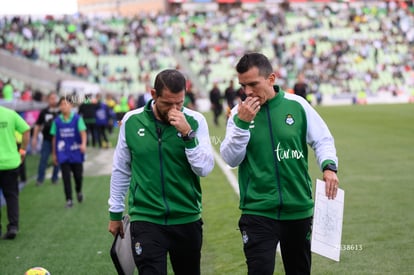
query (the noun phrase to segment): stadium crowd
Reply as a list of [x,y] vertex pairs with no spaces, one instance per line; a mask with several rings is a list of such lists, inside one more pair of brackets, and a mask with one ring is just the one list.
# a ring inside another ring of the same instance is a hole
[[205,96],[215,82],[223,92],[230,80],[235,80],[234,67],[235,59],[245,51],[259,51],[268,54],[279,73],[278,84],[287,90],[293,89],[297,76],[302,73],[309,85],[309,93],[321,96],[354,96],[362,92],[373,95],[383,92],[395,94],[410,93],[414,88],[414,9],[391,1],[382,4],[353,6],[345,9],[328,5],[268,9],[260,8],[249,10],[237,8],[214,12],[138,15],[134,17],[89,18],[81,15],[74,16],[34,18],[19,16],[9,18],[3,17],[0,21],[0,48],[13,54],[23,56],[35,62],[45,63],[51,68],[58,69],[100,85],[114,92],[115,99],[119,102],[122,95],[131,94],[135,97],[143,92],[157,71],[169,67],[181,68],[192,80],[195,96]]

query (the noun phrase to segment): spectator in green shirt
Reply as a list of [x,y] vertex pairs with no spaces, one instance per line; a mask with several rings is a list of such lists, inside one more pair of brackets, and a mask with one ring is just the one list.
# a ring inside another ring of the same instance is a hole
[[2,91],[3,95],[3,99],[7,101],[11,101],[13,100],[13,96],[14,90],[12,85],[11,84],[10,80],[8,80],[4,85]]

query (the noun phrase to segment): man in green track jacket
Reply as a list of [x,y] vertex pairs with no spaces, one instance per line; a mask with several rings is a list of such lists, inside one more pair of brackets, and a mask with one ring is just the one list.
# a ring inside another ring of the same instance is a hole
[[265,275],[274,273],[276,247],[280,241],[283,263],[287,274],[310,274],[311,264],[310,237],[314,202],[312,198],[312,182],[308,172],[308,145],[314,150],[318,164],[323,172],[323,178],[326,183],[326,194],[330,200],[335,198],[338,185],[336,151],[333,138],[326,124],[305,99],[296,95],[286,93],[274,84],[276,76],[267,57],[258,53],[250,53],[243,56],[236,66],[239,82],[244,89],[247,96],[245,100],[234,107],[228,120],[226,135],[220,149],[223,159],[232,167],[239,166],[240,207],[242,214],[239,222],[249,275],[256,274]]
[[177,70],[164,70],[157,75],[151,92],[153,98],[143,107],[128,112],[122,120],[114,157],[110,189],[109,208],[110,215],[109,230],[113,235],[124,234],[121,221],[124,210],[125,195],[129,189],[128,205],[131,222],[131,235],[134,260],[140,274],[167,274],[167,253],[168,251],[175,274],[200,274],[200,265],[202,238],[202,224],[201,213],[202,209],[200,177],[209,174],[213,169],[214,161],[207,123],[202,114],[183,107],[186,81],[183,75]]

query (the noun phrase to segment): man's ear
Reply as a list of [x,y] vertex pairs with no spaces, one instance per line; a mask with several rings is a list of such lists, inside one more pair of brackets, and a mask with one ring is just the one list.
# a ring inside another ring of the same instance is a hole
[[151,89],[151,95],[154,101],[155,102],[158,96],[157,97],[156,90],[155,89]]
[[268,78],[268,79],[271,83],[273,85],[275,83],[276,79],[277,78],[275,73],[271,73]]

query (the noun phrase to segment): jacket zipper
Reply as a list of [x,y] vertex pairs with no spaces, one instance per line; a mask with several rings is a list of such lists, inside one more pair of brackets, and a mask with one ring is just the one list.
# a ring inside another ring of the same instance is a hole
[[271,141],[273,156],[275,164],[275,173],[277,184],[280,205],[279,209],[277,213],[277,218],[280,219],[281,210],[283,206],[283,201],[281,189],[280,176],[279,172],[277,159],[276,152],[276,148],[275,146],[273,136],[274,138],[272,126],[270,113],[269,109],[269,105],[267,103],[266,107],[266,111],[268,119],[269,132]]
[[163,199],[166,209],[166,211],[164,219],[164,224],[166,225],[168,220],[169,212],[169,207],[166,199],[165,188],[165,184],[163,168],[162,146],[162,132],[161,128],[157,126],[156,130],[157,132],[158,140],[159,156],[161,180],[161,185],[162,189]]

